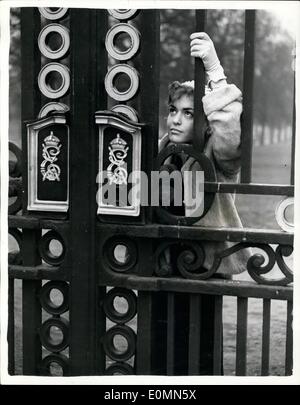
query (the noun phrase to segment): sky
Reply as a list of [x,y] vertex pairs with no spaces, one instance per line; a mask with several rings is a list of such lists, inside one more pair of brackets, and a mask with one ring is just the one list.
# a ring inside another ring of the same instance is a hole
[[283,27],[294,37],[296,36],[296,32],[300,29],[299,20],[300,22],[300,15],[289,9],[290,8],[284,7],[286,8],[277,9],[272,11],[272,12],[281,22]]

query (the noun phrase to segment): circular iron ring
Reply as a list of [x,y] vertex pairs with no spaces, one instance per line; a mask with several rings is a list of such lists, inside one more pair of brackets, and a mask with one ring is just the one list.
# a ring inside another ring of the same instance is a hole
[[[66,282],[62,281],[50,281],[43,285],[40,291],[39,296],[41,305],[45,311],[53,315],[60,315],[66,312],[69,308],[69,286]],[[50,297],[51,291],[56,289],[60,291],[63,297],[63,302],[59,305],[55,305]]]
[[[118,64],[111,67],[107,73],[105,77],[105,83],[104,81],[106,91],[109,96],[114,99],[118,101],[127,101],[134,97],[138,91],[139,85],[139,76],[137,70],[131,66],[126,64]],[[130,81],[130,84],[128,89],[122,92],[117,89],[114,85],[114,80],[119,74],[123,74],[127,75]]]
[[[52,230],[50,231],[49,231],[43,235],[39,242],[39,251],[42,258],[45,262],[51,265],[58,265],[62,263],[64,259],[66,250],[64,240],[56,231]],[[62,252],[61,254],[57,256],[52,253],[51,252],[49,248],[50,244],[52,240],[56,240],[59,241],[62,246]]]
[[69,107],[65,104],[60,102],[49,102],[42,107],[38,115],[38,118],[42,118],[47,116],[50,112],[55,111],[61,111],[65,112],[69,111]]
[[[134,332],[131,328],[126,325],[118,325],[113,327],[107,331],[103,338],[103,345],[105,352],[112,360],[117,361],[126,361],[130,358],[135,354],[136,346],[136,336]],[[121,335],[126,339],[127,343],[127,349],[122,352],[115,347],[114,342],[114,336]]]
[[39,11],[42,16],[49,20],[58,20],[64,17],[68,11],[68,8],[58,8],[42,7],[38,7]]
[[139,12],[139,10],[137,9],[108,9],[109,14],[113,17],[119,20],[129,20],[134,18]]
[[[69,323],[66,319],[62,318],[50,318],[43,323],[40,330],[40,337],[42,345],[48,350],[52,352],[57,353],[65,349],[69,344]],[[50,327],[56,327],[62,332],[63,338],[61,342],[57,343],[56,344],[50,335]]]
[[[70,76],[69,69],[65,66],[59,63],[52,62],[44,66],[41,70],[38,77],[38,85],[40,90],[45,97],[52,99],[56,99],[61,97],[65,95],[69,89],[70,85]],[[59,74],[62,80],[61,86],[57,89],[52,88],[47,82],[47,76],[53,72],[55,72]]]
[[[70,45],[70,39],[69,30],[65,27],[59,24],[50,24],[44,27],[40,33],[38,39],[38,44],[40,51],[46,58],[51,59],[58,59],[63,57],[68,52]],[[57,50],[53,50],[48,46],[46,41],[48,36],[52,34],[52,33],[56,33],[60,36],[62,44]]]
[[[121,288],[116,287],[109,291],[106,295],[103,302],[103,308],[106,315],[110,320],[116,323],[125,323],[129,321],[136,315],[137,311],[137,301],[136,296],[133,291],[127,289]],[[128,309],[126,313],[122,313],[116,310],[114,303],[114,299],[117,297],[122,297],[127,301],[128,305]]]
[[[138,52],[140,44],[140,33],[136,28],[131,25],[124,23],[120,23],[111,27],[106,36],[105,43],[106,49],[110,56],[115,59],[125,61],[130,59]],[[115,38],[121,33],[126,33],[130,37],[131,45],[124,51],[120,51],[115,45]]]

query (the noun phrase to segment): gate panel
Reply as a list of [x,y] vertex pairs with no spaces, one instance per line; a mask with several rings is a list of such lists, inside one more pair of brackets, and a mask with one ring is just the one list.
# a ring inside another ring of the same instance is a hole
[[[207,372],[206,363],[212,359],[211,375],[223,375],[223,296],[237,296],[237,316],[236,375],[247,375],[247,357],[248,297],[263,299],[263,321],[261,375],[269,375],[270,347],[271,299],[287,301],[286,344],[286,375],[292,374],[292,272],[283,260],[292,252],[293,234],[289,232],[191,227],[182,225],[186,220],[180,219],[172,225],[164,224],[151,207],[142,207],[139,216],[97,215],[98,131],[94,114],[107,113],[108,105],[134,114],[133,106],[138,110],[142,142],[141,165],[148,178],[155,168],[158,142],[159,42],[159,12],[155,10],[138,10],[129,15],[123,10],[107,10],[72,9],[60,17],[65,31],[70,28],[70,53],[59,58],[64,72],[70,71],[70,90],[62,97],[56,97],[70,131],[69,170],[69,203],[67,212],[36,212],[27,209],[28,197],[28,161],[27,128],[24,123],[22,133],[23,215],[17,215],[19,208],[10,208],[9,226],[11,235],[17,239],[22,254],[11,255],[9,263],[9,372],[14,374],[14,279],[21,279],[23,283],[23,375],[49,375],[55,362],[63,375],[141,374],[146,375],[200,375]],[[245,14],[246,21],[244,75],[243,155],[242,184],[205,182],[205,191],[212,194],[218,192],[294,196],[294,186],[251,184],[252,112],[255,11],[247,10]],[[22,121],[35,120],[50,108],[51,92],[38,91],[37,80],[42,68],[50,61],[38,49],[38,35],[49,24],[52,11],[42,18],[38,9],[24,8],[22,12]],[[130,18],[140,32],[140,51],[131,62],[108,58],[106,38],[110,21],[115,28],[121,21],[125,25]],[[221,260],[249,246],[261,249],[264,255],[254,254],[245,266],[255,283],[213,279]],[[131,72],[134,64],[140,85],[134,100],[108,97],[119,92],[107,86],[107,69],[109,62]],[[235,246],[218,253],[210,270],[203,272],[202,243],[208,241],[235,242]],[[159,255],[171,246],[174,253],[171,269],[161,269]],[[283,274],[277,281],[267,277],[276,263]],[[62,304],[54,305],[51,299],[52,289],[62,294]],[[198,28],[204,26],[206,12],[197,10],[196,17]],[[62,253],[55,256],[51,250],[53,240],[61,244]],[[10,183],[10,193],[20,199],[21,187]],[[196,79],[196,92],[202,94],[204,81]],[[200,114],[195,120],[195,127],[203,124],[204,116]],[[195,70],[204,79],[202,66],[198,63]],[[125,303],[126,311],[117,308],[118,299]],[[214,315],[209,320],[204,311],[209,307]],[[213,339],[206,339],[208,327],[213,333]],[[53,331],[62,335],[60,343]],[[119,258],[115,248],[123,249]],[[147,188],[151,196],[151,181]],[[196,260],[198,269],[192,268]]]

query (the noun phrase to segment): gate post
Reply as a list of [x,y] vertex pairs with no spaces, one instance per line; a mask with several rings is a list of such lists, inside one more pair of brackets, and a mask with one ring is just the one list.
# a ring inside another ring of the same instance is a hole
[[105,328],[105,318],[100,316],[98,309],[98,291],[95,263],[96,193],[97,157],[96,132],[94,121],[94,112],[98,109],[106,109],[106,97],[103,88],[103,80],[106,64],[104,48],[104,40],[106,29],[106,18],[105,10],[70,9],[71,59],[72,90],[70,104],[70,239],[69,244],[71,252],[70,309],[70,369],[72,375],[89,375],[102,374],[105,357],[97,352],[99,328]]

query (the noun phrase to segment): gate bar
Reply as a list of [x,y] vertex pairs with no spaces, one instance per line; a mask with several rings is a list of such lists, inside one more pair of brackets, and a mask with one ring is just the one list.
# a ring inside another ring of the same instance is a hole
[[248,298],[244,298],[238,297],[237,300],[237,326],[236,349],[236,376],[246,376],[246,368],[247,346],[247,328],[248,306]]
[[223,361],[222,356],[223,350],[222,352],[223,344],[223,324],[222,320],[223,316],[222,317],[223,305],[223,296],[215,296],[214,322],[214,336],[213,359],[213,375],[222,375],[222,363]]
[[[149,177],[152,170],[153,172],[158,149],[159,119],[159,79],[160,69],[159,62],[160,54],[159,50],[160,44],[160,14],[159,10],[141,10],[139,31],[140,31],[142,43],[141,46],[141,69],[139,69],[140,77],[140,86],[139,111],[140,121],[147,124],[143,131],[142,164],[142,168]],[[152,223],[153,208],[150,206],[145,208],[141,207],[142,211],[145,211],[145,222]],[[148,195],[151,195],[151,183],[149,180],[148,185]]]
[[[41,342],[38,333],[42,320],[42,310],[38,298],[38,294],[42,284],[40,280],[23,280],[22,285],[22,327],[23,349],[23,375],[38,375],[38,367],[42,358],[42,351]],[[41,230],[31,230],[23,229],[23,240],[21,248],[21,253],[24,266],[31,265],[35,266],[41,262],[38,252],[38,242],[41,236]]]
[[190,312],[189,335],[189,366],[188,371],[189,375],[199,375],[200,370],[199,369],[199,361],[201,361],[200,355],[201,335],[201,294],[190,294]]
[[[101,330],[105,329],[105,316],[99,309],[100,295],[106,292],[102,289],[98,290],[97,271],[95,260],[95,227],[97,211],[95,193],[97,170],[97,137],[94,119],[94,113],[98,108],[105,109],[106,105],[105,93],[100,94],[100,86],[103,86],[105,68],[100,66],[107,60],[100,60],[99,44],[103,44],[107,15],[105,10],[77,9],[70,9],[71,63],[72,83],[70,114],[70,130],[72,135],[70,141],[70,234],[69,243],[71,248],[71,262],[72,270],[70,286],[70,363],[71,375],[88,375],[103,374],[105,366],[105,357],[102,349],[101,356],[98,350]],[[102,48],[102,58],[104,53]]]
[[285,375],[288,376],[292,375],[293,361],[293,332],[292,327],[293,317],[292,312],[293,314],[293,304],[291,300],[287,301],[287,313],[286,334],[286,350],[285,371]]
[[27,130],[25,122],[37,118],[41,105],[41,94],[38,89],[37,82],[39,72],[41,68],[41,56],[39,51],[37,42],[39,33],[41,28],[41,20],[38,8],[28,7],[21,7],[21,32],[20,36],[21,44],[21,70],[22,74],[21,87],[21,105],[22,139],[22,178],[23,194],[22,204],[23,216],[27,213],[28,188],[27,159],[28,154],[27,141]]
[[14,304],[14,284],[15,280],[10,278],[9,277],[8,290],[8,332],[7,330],[8,338],[8,372],[11,376],[15,374],[15,319],[14,315],[15,311]]
[[251,181],[252,162],[253,124],[253,95],[254,73],[255,43],[255,26],[256,10],[245,10],[245,32],[244,55],[243,84],[243,112],[241,120],[241,159],[242,163],[241,172],[241,183],[250,183]]
[[152,327],[151,323],[149,323],[149,319],[151,319],[152,315],[152,298],[153,294],[150,292],[138,291],[137,302],[137,328],[138,332],[137,334],[136,357],[136,375],[151,375],[151,352],[152,354],[151,345],[153,344],[152,339],[154,339]]
[[269,299],[263,299],[263,324],[262,329],[263,327],[262,338],[262,354],[261,371],[261,375],[264,376],[268,376],[269,374],[269,369],[270,347],[270,332],[271,310],[271,300]]
[[167,295],[167,375],[171,376],[174,375],[175,367],[174,363],[175,361],[174,355],[175,357],[175,293],[170,291]]
[[[202,98],[205,94],[205,70],[203,62],[200,58],[195,58],[194,79],[195,84],[194,93],[194,127],[193,146],[197,151],[202,152],[204,147],[205,138],[204,136],[205,124],[206,120],[203,108]],[[206,10],[196,10],[196,31],[201,32],[205,31],[207,12]]]
[[295,175],[295,148],[296,128],[296,120],[295,101],[295,91],[296,93],[295,84],[295,75],[294,77],[294,82],[293,101],[293,105],[292,132],[292,138],[291,157],[291,165],[290,184],[293,185],[294,185]]

